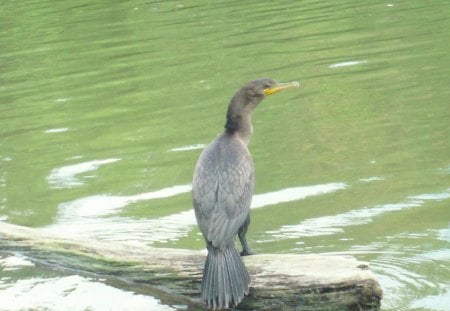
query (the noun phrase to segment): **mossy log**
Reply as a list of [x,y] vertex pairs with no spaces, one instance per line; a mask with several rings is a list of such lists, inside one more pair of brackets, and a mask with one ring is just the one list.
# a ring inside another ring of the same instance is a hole
[[[189,310],[204,309],[199,299],[202,272],[205,256],[204,252],[190,250],[131,246],[121,243],[114,243],[71,236],[56,236],[42,230],[0,222],[0,250],[24,252],[28,256],[46,264],[112,278],[117,278],[145,286],[151,285],[172,296],[182,297],[182,303],[188,305]],[[238,310],[379,310],[382,296],[382,291],[376,279],[369,269],[367,263],[361,262],[350,256],[318,254],[297,255],[291,254],[260,254],[244,257],[245,263],[249,270],[252,280],[250,293],[238,307]]]

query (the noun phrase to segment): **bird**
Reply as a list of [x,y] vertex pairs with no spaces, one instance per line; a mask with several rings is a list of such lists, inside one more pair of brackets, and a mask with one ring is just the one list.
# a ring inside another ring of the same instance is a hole
[[[216,310],[237,306],[248,293],[250,285],[250,275],[241,257],[253,254],[247,242],[246,235],[250,222],[250,208],[254,187],[254,165],[248,146],[253,132],[252,119],[252,113],[264,98],[292,87],[299,87],[299,82],[280,83],[268,78],[262,78],[248,82],[234,94],[229,104],[223,133],[212,141],[201,153],[196,164],[193,176],[192,189],[192,197],[195,214],[198,226],[204,237],[208,253],[206,259],[204,267],[201,288],[201,298],[208,308]],[[242,253],[237,251],[235,244],[237,234],[242,246]]]

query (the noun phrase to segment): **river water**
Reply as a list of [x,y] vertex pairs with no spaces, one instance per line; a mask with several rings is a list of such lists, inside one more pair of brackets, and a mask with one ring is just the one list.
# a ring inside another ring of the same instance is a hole
[[[191,207],[190,186],[193,169],[201,149],[223,130],[225,110],[232,93],[248,80],[267,76],[281,81],[300,80],[302,87],[266,99],[254,114],[254,133],[250,147],[256,167],[256,186],[248,241],[259,253],[327,253],[350,254],[369,263],[384,289],[383,310],[450,310],[450,147],[449,143],[450,91],[450,2],[413,0],[341,1],[138,1],[7,1],[0,2],[0,220],[60,234],[72,234],[139,245],[200,249],[204,247]],[[19,254],[0,252],[0,310],[177,310],[187,307],[160,300],[158,295],[86,275],[51,270]]]

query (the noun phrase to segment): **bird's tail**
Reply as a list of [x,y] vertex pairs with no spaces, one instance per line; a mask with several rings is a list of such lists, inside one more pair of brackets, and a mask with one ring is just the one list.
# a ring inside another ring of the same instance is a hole
[[207,304],[209,308],[216,309],[222,309],[234,306],[241,302],[245,294],[248,294],[250,282],[250,276],[239,254],[234,245],[230,245],[226,249],[221,250],[210,245],[208,247],[208,253],[205,264],[202,283],[202,300]]

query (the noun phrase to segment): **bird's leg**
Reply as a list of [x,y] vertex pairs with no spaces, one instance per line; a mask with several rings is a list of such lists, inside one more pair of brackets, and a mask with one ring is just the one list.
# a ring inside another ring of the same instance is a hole
[[238,234],[241,244],[243,248],[242,252],[239,254],[242,256],[252,255],[256,253],[252,252],[249,247],[246,239],[246,235],[250,222],[250,216],[247,216],[247,218],[244,223],[239,229]]

